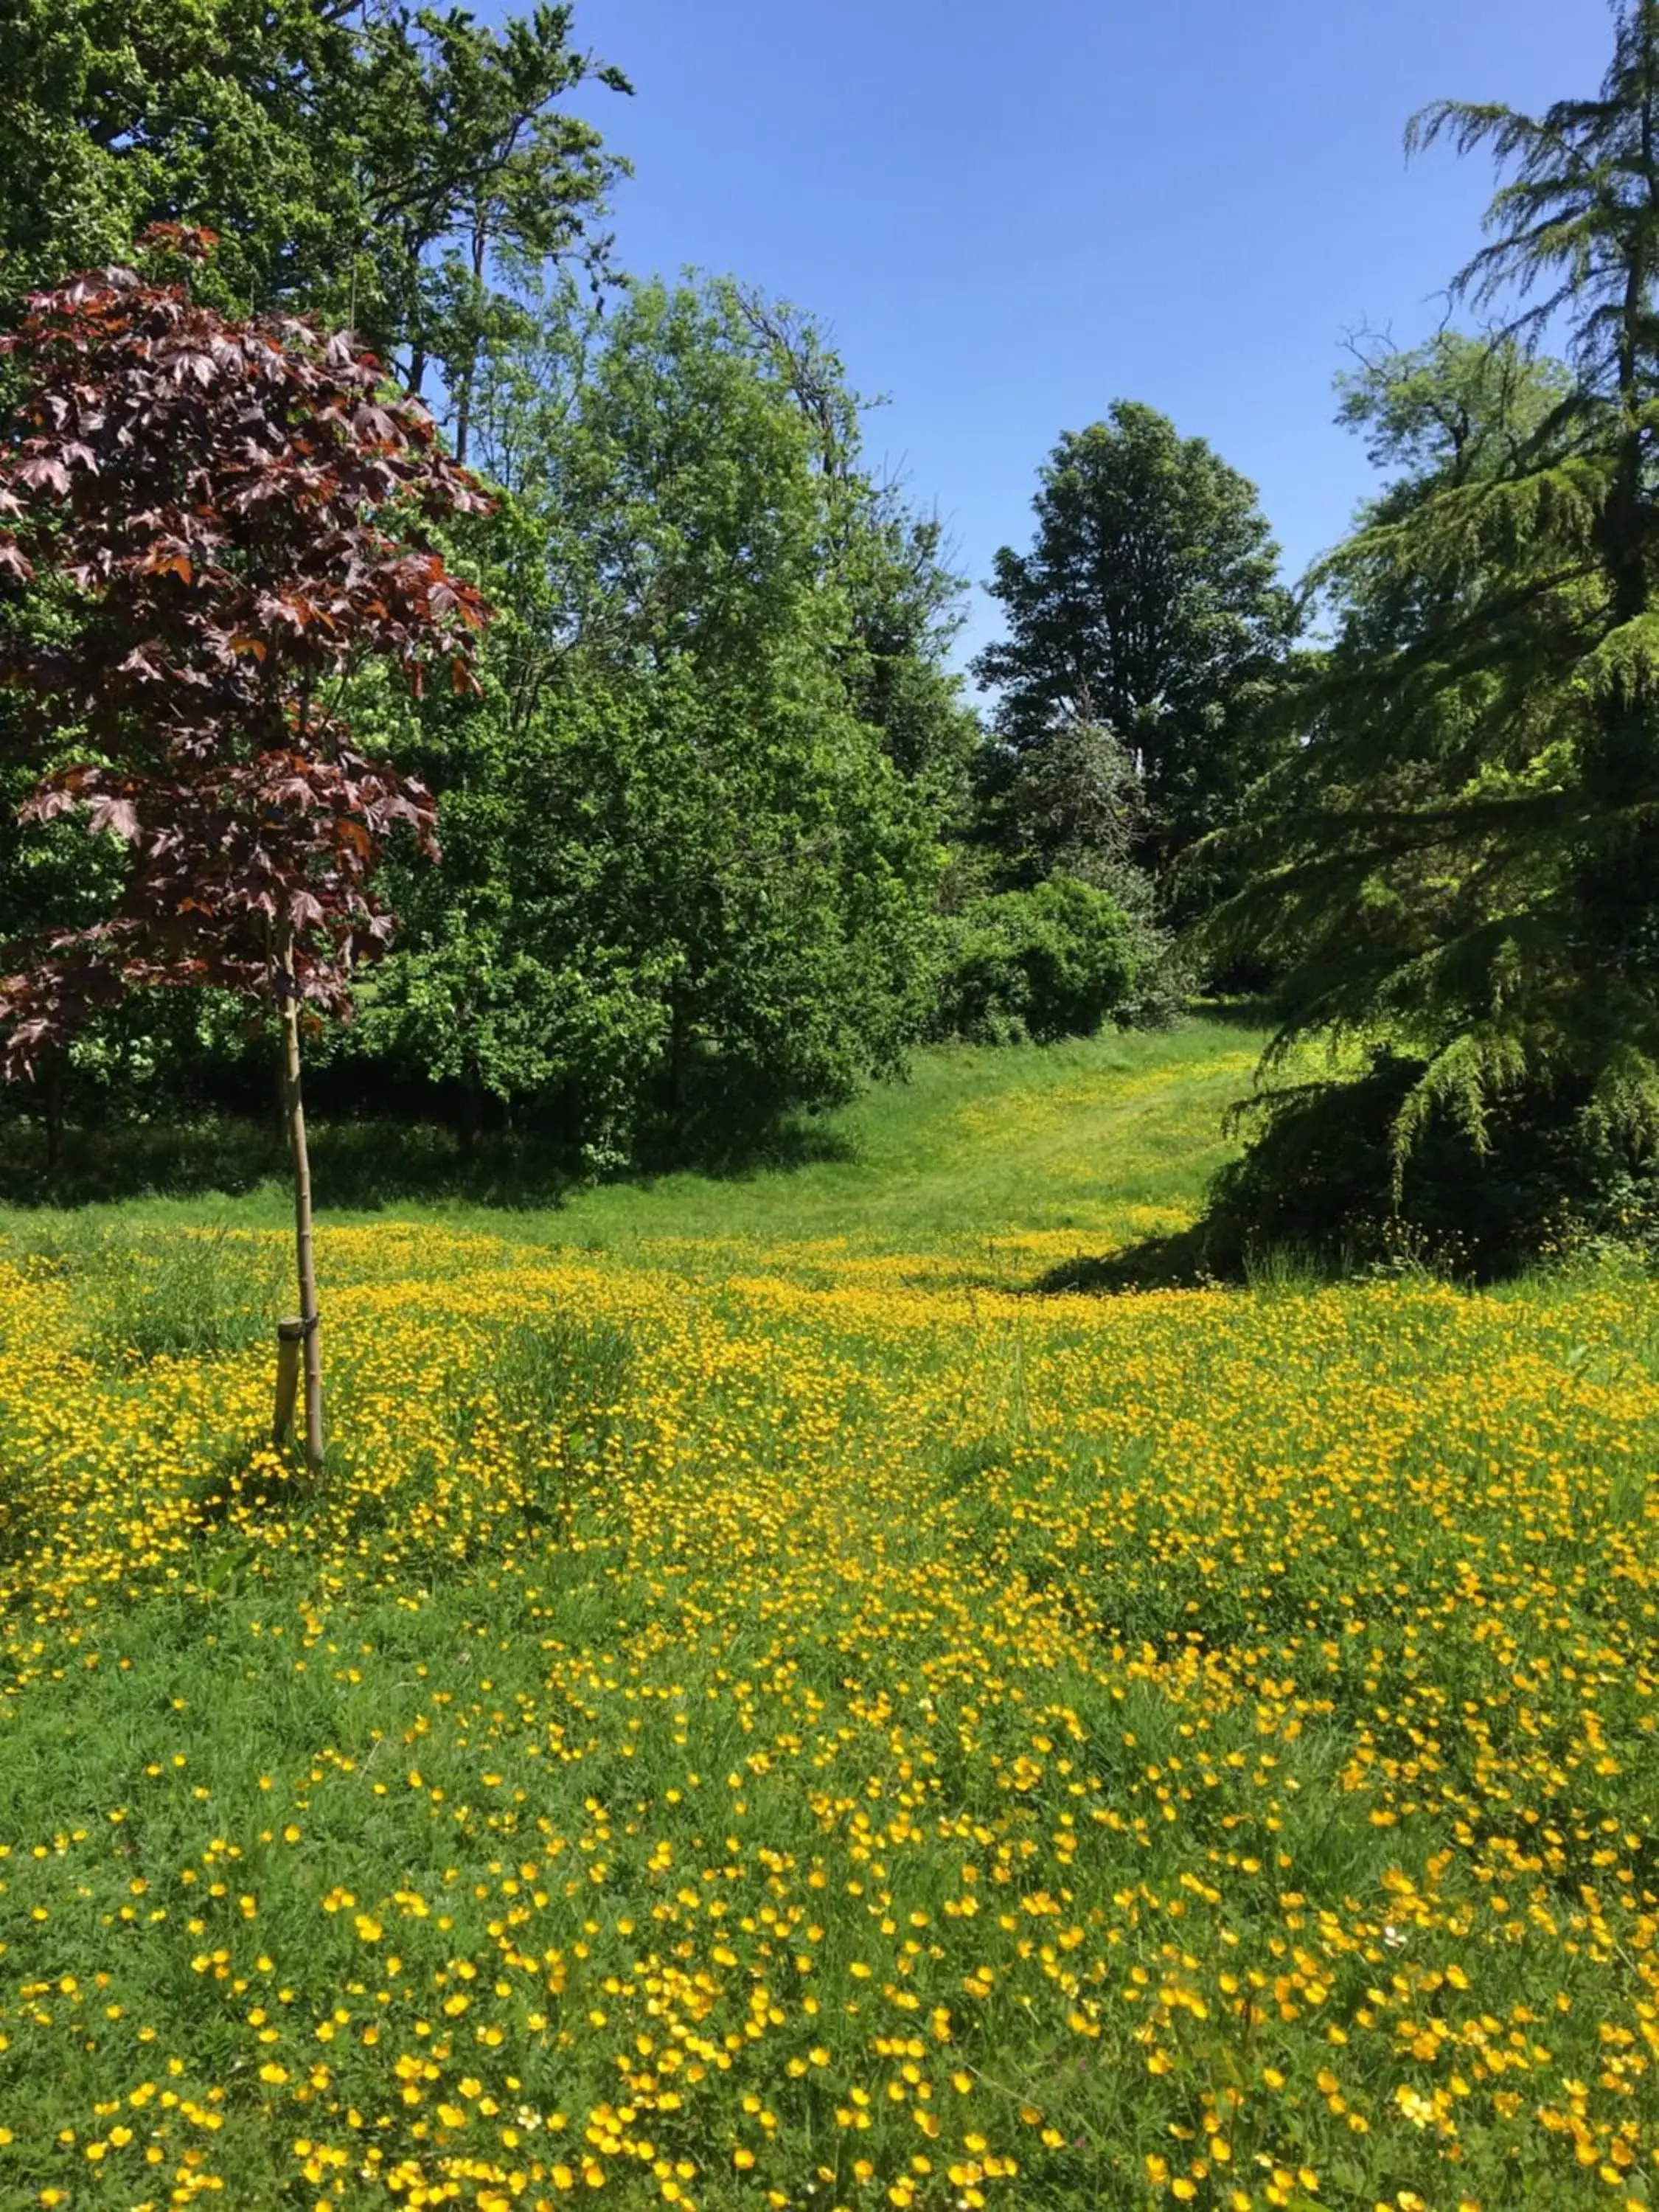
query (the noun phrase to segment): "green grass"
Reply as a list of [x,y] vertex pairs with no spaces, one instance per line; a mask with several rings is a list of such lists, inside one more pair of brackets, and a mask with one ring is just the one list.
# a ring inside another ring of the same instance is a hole
[[587,1188],[541,1210],[449,1200],[325,1212],[320,1233],[332,1449],[320,1486],[258,1445],[290,1254],[282,1187],[0,1216],[0,2212],[137,2212],[201,2202],[229,2212],[694,2203],[700,2212],[1622,2212],[1659,2194],[1651,2097],[1659,2050],[1659,1320],[1645,1277],[1611,1267],[1472,1294],[1420,1279],[1322,1286],[1280,1267],[1249,1287],[1123,1298],[1007,1295],[1178,1230],[1195,1208],[1260,1039],[1220,1021],[1039,1051],[941,1051],[825,1124],[805,1164]]
[[[653,1242],[802,1245],[843,1240],[851,1249],[946,1255],[982,1262],[1001,1239],[1036,1236],[1086,1255],[1116,1249],[1192,1216],[1209,1176],[1235,1149],[1221,1133],[1226,1107],[1246,1092],[1265,1035],[1226,1020],[1199,1019],[1168,1034],[1115,1034],[1045,1048],[939,1048],[915,1054],[908,1080],[878,1085],[852,1106],[810,1125],[807,1163],[719,1175],[686,1172],[572,1188],[551,1206],[487,1205],[464,1195],[409,1195],[370,1207],[331,1201],[332,1156],[360,1157],[365,1133],[324,1125],[313,1139],[320,1212],[339,1223],[368,1221],[388,1214],[496,1232],[509,1222],[514,1237],[623,1252]],[[25,1247],[67,1249],[116,1231],[166,1232],[186,1223],[233,1228],[285,1226],[291,1204],[283,1182],[271,1178],[245,1192],[148,1196],[73,1207],[0,1207],[0,1230]],[[398,1142],[396,1130],[373,1133],[381,1155]]]

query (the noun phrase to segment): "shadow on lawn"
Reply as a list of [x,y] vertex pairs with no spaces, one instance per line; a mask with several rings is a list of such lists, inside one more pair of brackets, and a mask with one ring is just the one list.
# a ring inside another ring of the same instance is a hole
[[1039,1297],[1084,1293],[1121,1294],[1164,1289],[1192,1289],[1212,1285],[1218,1279],[1212,1267],[1207,1264],[1201,1226],[1196,1225],[1180,1231],[1152,1237],[1103,1256],[1077,1255],[1049,1269],[1023,1288],[1023,1295]]
[[[281,1132],[252,1117],[226,1115],[67,1129],[57,1163],[49,1166],[44,1131],[20,1119],[0,1123],[0,1204],[22,1208],[69,1208],[149,1197],[236,1196],[289,1178],[289,1157]],[[596,1176],[569,1148],[535,1133],[489,1133],[468,1144],[443,1123],[377,1119],[316,1121],[309,1132],[313,1194],[318,1208],[373,1211],[408,1202],[450,1200],[512,1211],[556,1207]],[[667,1174],[690,1171],[723,1180],[851,1157],[846,1140],[828,1128],[804,1120],[760,1129],[694,1132],[672,1145],[659,1139],[624,1179],[647,1186]]]

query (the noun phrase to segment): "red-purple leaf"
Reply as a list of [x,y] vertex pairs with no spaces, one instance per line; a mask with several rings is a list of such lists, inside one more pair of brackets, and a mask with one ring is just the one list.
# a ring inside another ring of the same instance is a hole
[[[417,690],[429,661],[442,665],[457,690],[477,690],[473,638],[489,611],[420,536],[421,517],[487,506],[481,486],[438,453],[423,410],[386,396],[384,368],[345,335],[325,338],[292,316],[232,324],[170,287],[116,270],[89,274],[33,299],[21,329],[0,337],[0,354],[21,366],[27,439],[0,462],[0,579],[55,572],[77,586],[70,635],[15,647],[0,676],[16,692],[8,723],[38,777],[22,814],[45,823],[84,805],[88,827],[125,839],[129,850],[118,896],[104,920],[43,938],[24,976],[0,988],[0,1051],[14,1073],[129,987],[210,982],[267,999],[275,989],[269,922],[283,915],[304,933],[295,988],[311,1007],[346,1013],[354,963],[382,949],[392,925],[372,884],[384,837],[403,824],[430,854],[436,808],[425,789],[355,755],[333,700],[340,677],[368,659],[395,660]],[[58,769],[64,728],[86,731],[88,761]],[[169,252],[205,252],[202,234],[177,226],[162,235]]]

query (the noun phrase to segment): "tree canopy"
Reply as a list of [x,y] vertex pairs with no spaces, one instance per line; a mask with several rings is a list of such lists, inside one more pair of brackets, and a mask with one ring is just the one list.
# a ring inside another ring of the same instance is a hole
[[[529,339],[495,348],[478,382],[477,453],[508,500],[487,581],[504,611],[485,661],[483,701],[409,730],[404,744],[439,793],[446,868],[407,889],[410,934],[378,983],[362,1040],[481,1097],[550,1115],[597,1158],[621,1157],[653,1129],[744,1123],[846,1096],[865,1073],[890,1066],[930,1014],[939,821],[963,719],[924,637],[949,587],[861,467],[852,414],[832,468],[791,364],[757,329],[753,302],[724,283],[676,289],[643,284],[584,319],[556,299]],[[823,357],[818,371],[839,405],[839,372]]]
[[[1476,1158],[1518,1113],[1643,1145],[1659,1127],[1659,742],[1653,594],[1659,523],[1652,459],[1659,344],[1652,298],[1659,247],[1659,9],[1639,5],[1619,14],[1615,51],[1599,100],[1564,101],[1537,119],[1495,107],[1443,104],[1417,119],[1411,142],[1492,147],[1505,178],[1488,214],[1489,240],[1455,280],[1461,295],[1513,310],[1485,347],[1449,340],[1413,359],[1385,362],[1346,395],[1346,409],[1407,471],[1323,570],[1343,619],[1319,680],[1304,697],[1307,741],[1253,799],[1250,821],[1222,840],[1245,880],[1212,933],[1218,945],[1268,943],[1285,962],[1279,1054],[1308,1036],[1348,1036],[1401,1062],[1390,1108],[1396,1193],[1415,1146],[1438,1121],[1455,1127]],[[1528,342],[1557,316],[1566,330],[1571,373],[1530,356]]]
[[571,7],[538,3],[494,28],[468,13],[366,0],[280,0],[253,9],[240,0],[6,0],[0,118],[0,309],[72,270],[129,260],[139,234],[157,223],[207,226],[220,235],[203,296],[228,309],[303,308],[360,330],[420,393],[433,362],[459,393],[481,334],[502,312],[519,270],[569,256],[602,254],[605,198],[623,165],[604,148],[599,131],[561,104],[588,76],[624,92],[627,79],[573,45]]
[[1259,708],[1277,682],[1297,627],[1297,603],[1279,578],[1279,555],[1253,487],[1199,438],[1182,438],[1167,418],[1142,403],[1116,402],[1105,420],[1061,437],[1042,471],[1030,550],[999,550],[990,592],[1001,605],[1009,634],[976,657],[975,675],[997,695],[986,781],[993,794],[1012,789],[1057,732],[1080,722],[1109,732],[1125,750],[1145,795],[1144,852],[1158,866],[1224,816],[1262,765]]

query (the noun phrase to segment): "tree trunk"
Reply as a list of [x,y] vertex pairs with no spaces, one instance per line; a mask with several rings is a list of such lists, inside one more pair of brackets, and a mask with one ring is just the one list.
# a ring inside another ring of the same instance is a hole
[[64,1126],[64,1082],[61,1065],[55,1060],[46,1076],[44,1104],[46,1142],[46,1163],[48,1173],[55,1175],[63,1164]]
[[281,980],[283,1058],[283,1106],[294,1172],[297,1272],[302,1345],[307,1465],[312,1474],[320,1474],[324,1455],[322,1383],[308,1152],[302,1103],[299,1004],[294,963],[292,926],[283,924],[278,940],[278,970]]
[[[480,349],[478,337],[474,332],[466,370],[459,380],[455,447],[455,458],[459,464],[466,464],[475,381]],[[473,307],[476,313],[482,294],[488,243],[487,211],[482,204],[475,211],[472,236],[471,272],[473,282]]]

